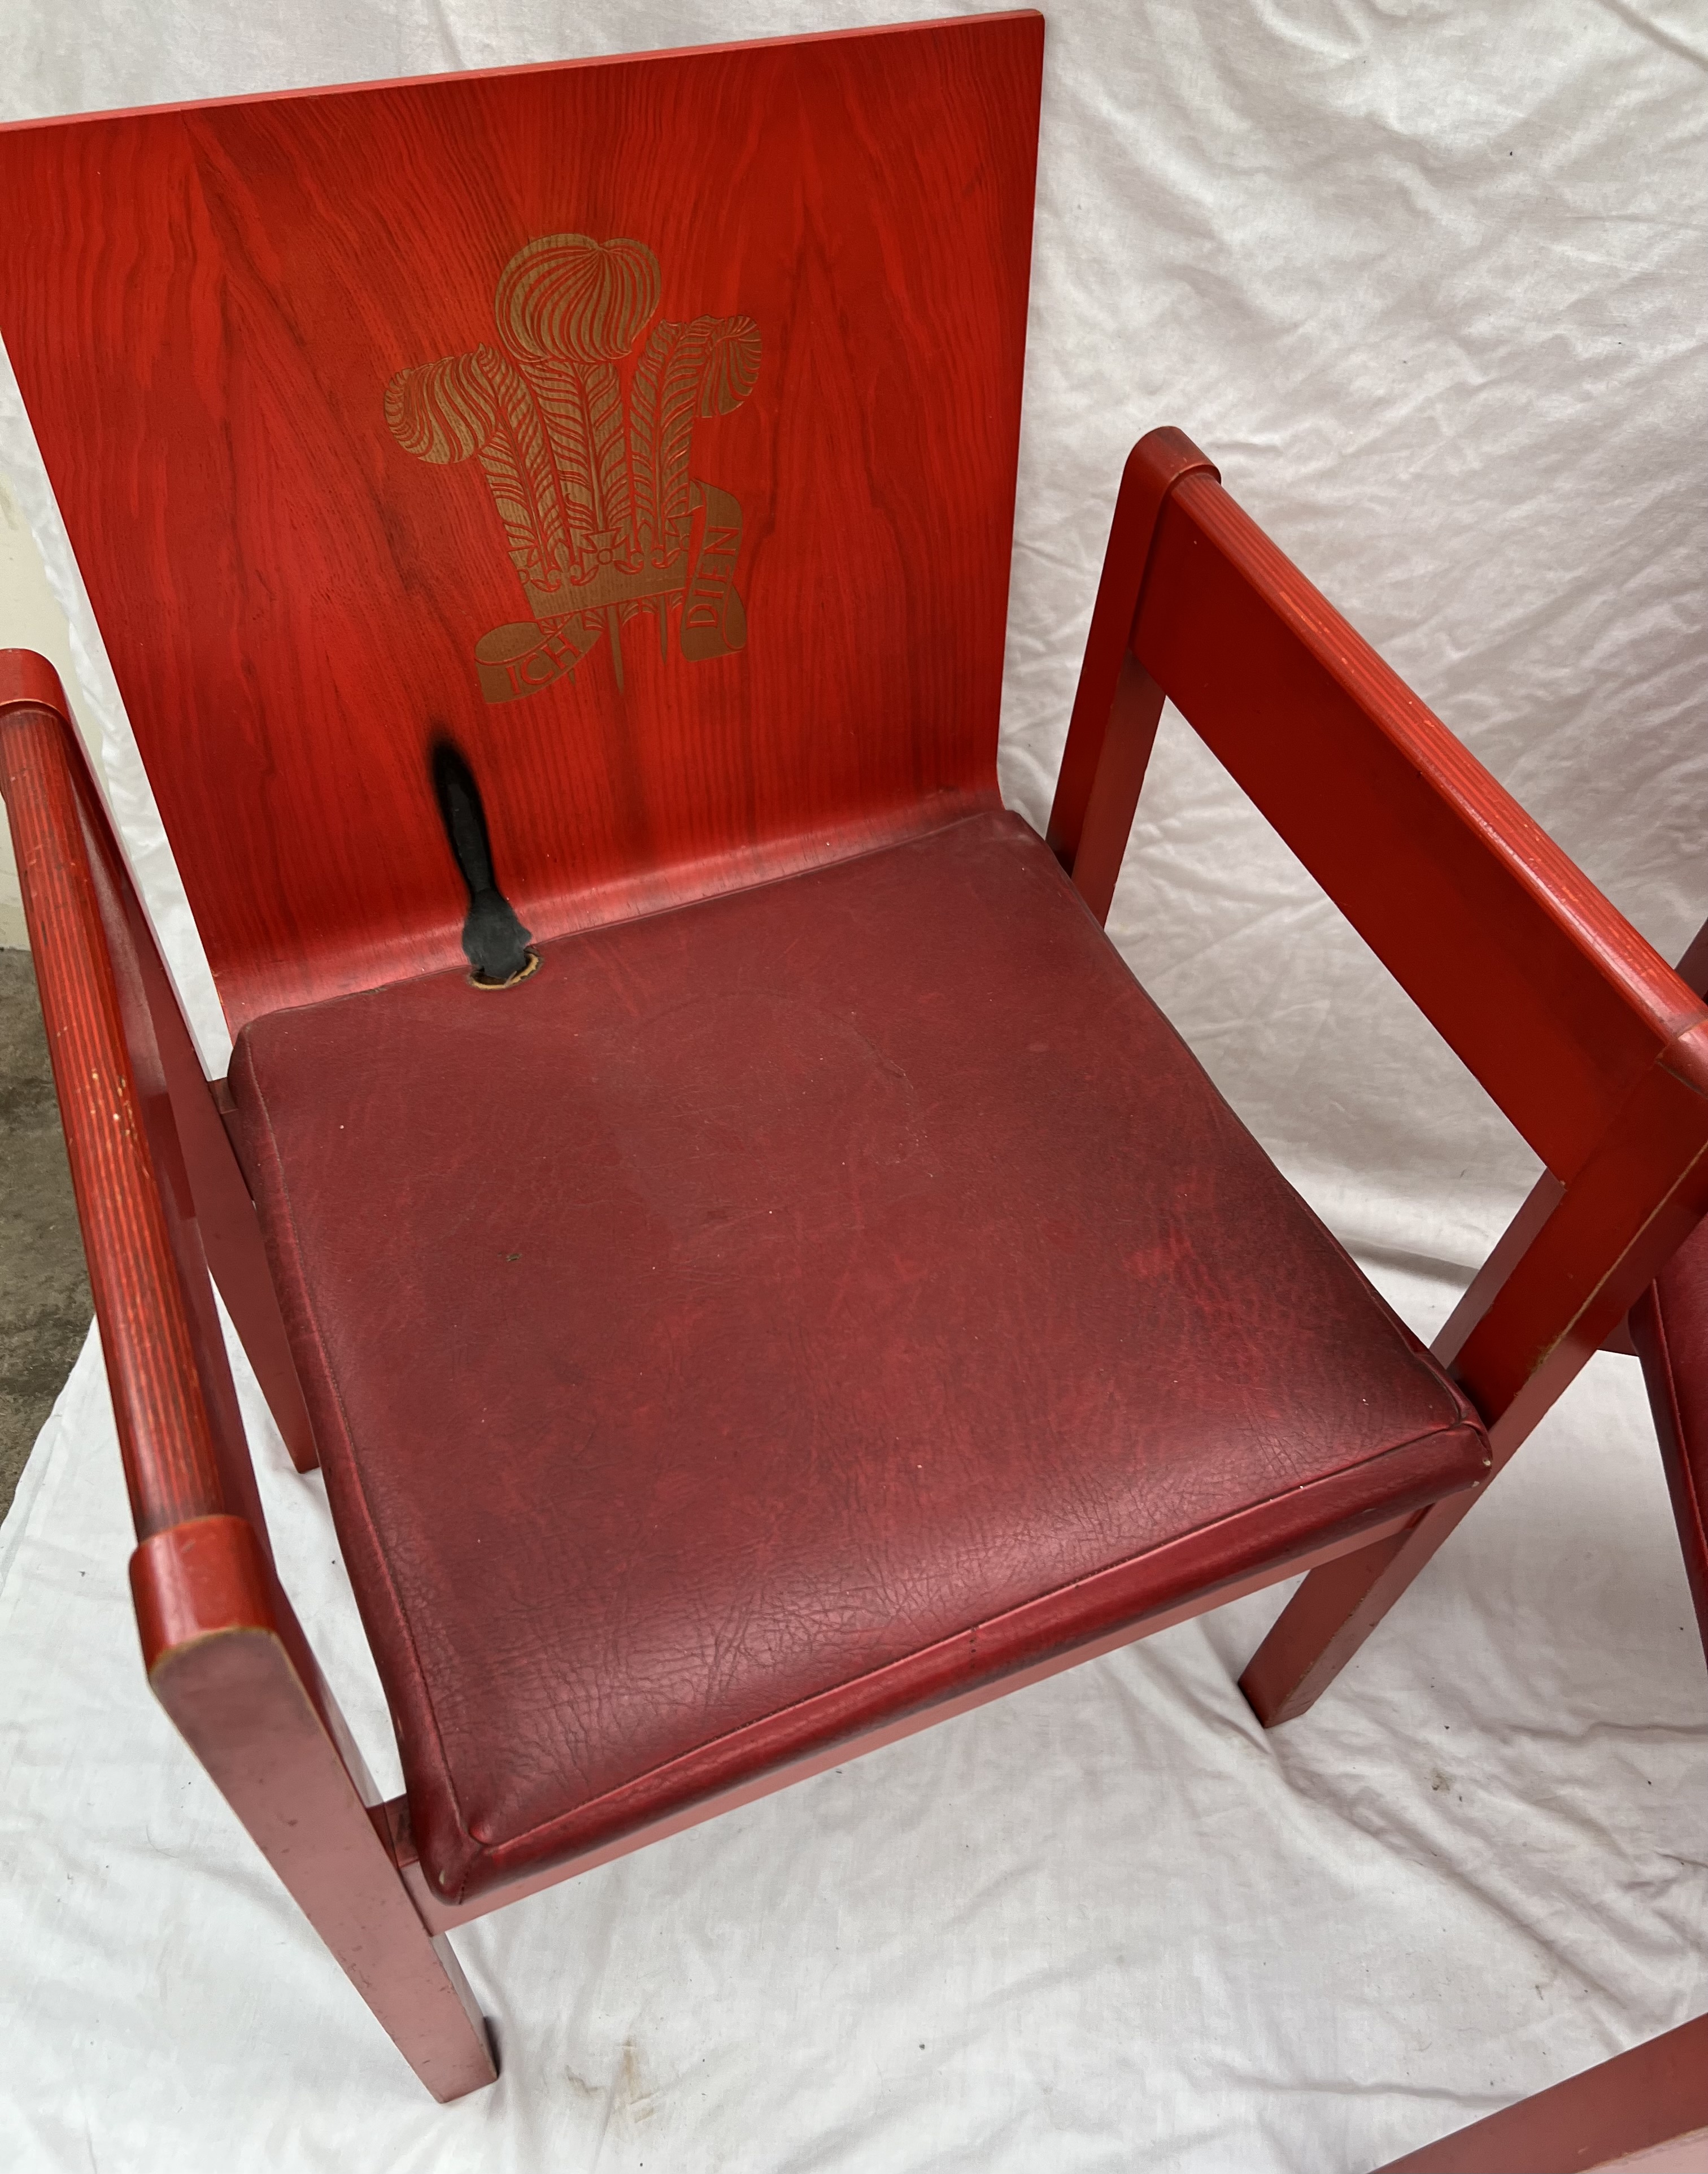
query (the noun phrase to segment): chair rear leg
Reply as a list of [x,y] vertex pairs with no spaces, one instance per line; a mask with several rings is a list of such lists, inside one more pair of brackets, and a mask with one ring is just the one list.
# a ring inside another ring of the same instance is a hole
[[224,1120],[234,1106],[224,1080],[208,1084],[149,926],[132,890],[127,889],[120,902],[131,926],[137,968],[171,1105],[174,1122],[208,1263],[294,1465],[305,1473],[319,1462],[311,1424],[265,1254],[258,1219]]
[[265,1566],[251,1529],[242,1518],[214,1515],[170,1528],[144,1540],[132,1559],[132,1580],[151,1687],[250,1834],[420,2080],[443,2101],[494,2082],[498,2070],[486,2025],[447,1939],[430,1934],[413,1904],[389,1848],[281,1641],[267,1600]]

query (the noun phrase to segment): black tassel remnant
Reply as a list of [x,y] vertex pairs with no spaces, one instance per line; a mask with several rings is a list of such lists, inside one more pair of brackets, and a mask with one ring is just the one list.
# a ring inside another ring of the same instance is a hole
[[489,839],[478,788],[467,759],[451,740],[441,738],[431,748],[431,771],[435,792],[450,846],[469,894],[469,907],[462,933],[462,945],[470,963],[472,982],[482,988],[504,988],[527,977],[538,965],[538,955],[528,948],[530,933],[497,887],[494,873]]

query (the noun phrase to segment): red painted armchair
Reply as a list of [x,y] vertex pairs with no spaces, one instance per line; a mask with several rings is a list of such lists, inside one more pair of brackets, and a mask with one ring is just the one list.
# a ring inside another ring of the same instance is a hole
[[[51,673],[13,652],[0,690],[0,755],[139,1539],[132,1576],[153,1688],[408,2061],[443,2098],[491,2079],[489,2042],[444,1935],[458,1923],[765,1790],[1302,1568],[1311,1572],[1246,1679],[1266,1720],[1308,1703],[1651,1279],[1708,1197],[1708,1014],[1255,527],[1177,432],[1144,439],[1123,480],[1047,843],[1001,806],[995,777],[1043,26],[1027,15],[24,127],[0,132],[0,317],[236,1041],[226,1079],[207,1083]],[[1557,1194],[1501,1247],[1434,1355],[1422,1349],[1270,1165],[1101,933],[1164,696],[1179,706],[1548,1161]],[[405,1793],[378,1804],[274,1571],[214,1311],[211,1270],[299,1466],[318,1462],[397,1731]]]

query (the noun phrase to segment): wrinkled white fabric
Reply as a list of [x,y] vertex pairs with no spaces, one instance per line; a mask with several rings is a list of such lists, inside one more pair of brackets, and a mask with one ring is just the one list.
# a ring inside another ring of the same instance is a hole
[[[447,2113],[419,2093],[296,1920],[143,1690],[122,1572],[128,1541],[110,1416],[92,1351],[78,1365],[0,1540],[1,2165],[9,2168],[1348,2168],[1364,2166],[1702,2009],[1704,1675],[1635,1366],[1601,1360],[1343,1681],[1307,1721],[1264,1739],[1232,1686],[1275,1601],[1246,1602],[484,1922],[458,1939],[507,2057],[498,2090]],[[1234,494],[1662,950],[1676,954],[1708,906],[1708,738],[1702,724],[1704,19],[1686,1],[1063,0],[1051,19],[1003,744],[1006,792],[1043,821],[1122,457],[1144,428],[1176,422],[1216,457]],[[1396,1290],[1423,1328],[1511,1213],[1534,1161],[1177,717],[1169,717],[1154,761],[1111,930],[1260,1138],[1379,1274],[1435,1263]],[[941,9],[837,0],[748,8],[532,0],[305,0],[269,14],[243,1],[14,0],[0,23],[0,116],[26,116],[856,24]],[[225,1030],[14,387],[0,378],[0,451],[63,601],[117,812],[211,1067],[223,1063]],[[289,1581],[372,1753],[385,1731],[316,1482],[289,1479],[264,1421],[257,1430]]]

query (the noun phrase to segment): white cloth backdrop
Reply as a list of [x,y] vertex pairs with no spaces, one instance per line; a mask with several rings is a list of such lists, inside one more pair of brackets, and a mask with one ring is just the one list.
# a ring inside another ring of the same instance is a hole
[[[123,1581],[128,1540],[110,1413],[91,1347],[39,1444],[0,1546],[0,2165],[9,2168],[976,2169],[1358,2169],[1704,2009],[1708,1694],[1635,1366],[1603,1358],[1316,1713],[1266,1740],[1232,1686],[1275,1602],[1243,1603],[489,1920],[458,1938],[507,2055],[498,2089],[447,2113],[425,2101],[298,1922],[144,1692]],[[1219,460],[1231,489],[1663,952],[1677,953],[1708,905],[1708,742],[1702,719],[1704,16],[1684,0],[1062,0],[1051,18],[1003,746],[1009,799],[1042,823],[1122,457],[1143,428],[1177,422]],[[1534,1162],[1177,719],[1165,721],[1111,929],[1254,1130],[1425,1332],[1523,1191]],[[3,118],[894,19],[930,6],[518,0],[249,1],[11,0],[0,24]],[[14,387],[0,377],[0,452],[71,619],[83,707],[210,1063],[225,1035]],[[299,1602],[372,1753],[386,1733],[316,1481],[296,1482],[251,1396],[259,1457]]]

